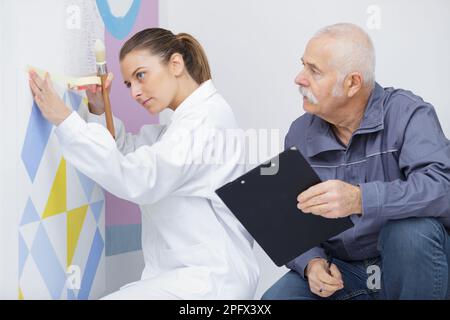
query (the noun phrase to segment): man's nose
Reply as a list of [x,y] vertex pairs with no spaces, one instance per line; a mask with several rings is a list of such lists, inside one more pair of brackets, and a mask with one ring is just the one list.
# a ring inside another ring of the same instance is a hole
[[303,70],[299,72],[295,79],[295,82],[298,86],[299,85],[306,87],[310,85],[310,84],[306,77],[305,78],[304,70]]

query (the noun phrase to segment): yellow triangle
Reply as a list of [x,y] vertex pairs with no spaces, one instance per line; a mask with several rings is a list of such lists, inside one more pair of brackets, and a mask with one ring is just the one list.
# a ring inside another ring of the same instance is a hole
[[18,299],[20,300],[24,300],[23,292],[22,291],[20,287],[19,288],[19,294]]
[[67,204],[66,185],[66,162],[64,158],[62,158],[56,174],[55,179],[52,186],[46,207],[43,214],[42,219],[48,218],[48,217],[63,213],[67,210],[66,208]]
[[67,212],[67,266],[70,266],[72,261],[79,237],[87,211],[89,205],[86,205]]

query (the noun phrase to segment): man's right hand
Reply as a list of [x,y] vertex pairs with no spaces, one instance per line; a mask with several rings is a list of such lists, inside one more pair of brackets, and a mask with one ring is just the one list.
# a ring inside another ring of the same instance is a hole
[[[93,84],[94,85],[91,85],[87,86],[86,93],[88,99],[88,103],[89,111],[94,114],[99,115],[103,114],[104,112],[104,105],[102,93],[102,86]],[[105,85],[108,91],[108,95],[110,93],[112,80],[113,80],[113,75],[110,71],[106,80]]]
[[326,259],[320,258],[313,258],[308,264],[305,271],[305,276],[307,277],[310,289],[313,293],[321,297],[325,298],[330,296],[335,293],[335,292],[344,288],[344,284],[342,278],[342,276],[339,270],[335,264],[331,264],[330,268],[328,270],[328,263]]

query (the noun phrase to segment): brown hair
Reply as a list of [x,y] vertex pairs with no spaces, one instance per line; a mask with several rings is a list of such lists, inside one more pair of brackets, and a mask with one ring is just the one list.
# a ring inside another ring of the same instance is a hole
[[171,56],[175,53],[181,54],[188,72],[193,79],[199,84],[211,79],[210,67],[205,53],[199,42],[193,37],[186,33],[181,33],[174,35],[171,31],[160,28],[149,28],[139,32],[125,42],[120,51],[120,60],[123,60],[126,55],[132,51],[137,50],[147,49],[153,54],[161,57],[164,63],[168,63]]

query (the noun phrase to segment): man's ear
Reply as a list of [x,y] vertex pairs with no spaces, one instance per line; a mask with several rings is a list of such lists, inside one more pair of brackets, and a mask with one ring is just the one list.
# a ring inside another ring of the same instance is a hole
[[168,62],[169,69],[172,74],[177,77],[181,75],[183,72],[185,67],[184,62],[184,60],[181,54],[179,53],[175,53],[170,57],[169,64]]
[[348,74],[345,80],[345,86],[347,94],[347,98],[348,96],[350,98],[354,96],[359,92],[363,85],[363,79],[361,74],[357,72],[353,72],[353,73]]

